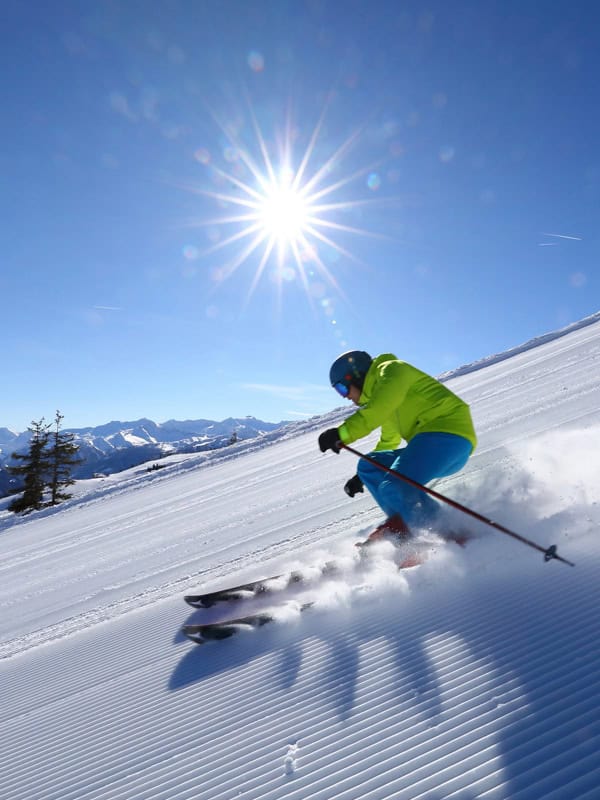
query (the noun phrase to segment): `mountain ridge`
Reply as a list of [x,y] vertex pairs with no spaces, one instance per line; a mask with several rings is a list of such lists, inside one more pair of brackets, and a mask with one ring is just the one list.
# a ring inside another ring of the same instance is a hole
[[[157,423],[147,418],[130,421],[113,421],[97,426],[78,428],[65,428],[63,432],[72,434],[83,462],[73,470],[73,477],[77,479],[89,478],[98,474],[112,474],[147,462],[159,460],[166,455],[201,452],[218,449],[234,442],[261,437],[288,425],[289,421],[274,423],[247,416],[238,418],[229,417],[221,421],[204,419],[192,420],[169,420],[164,423]],[[6,469],[12,459],[12,454],[26,452],[30,438],[29,430],[18,435],[6,428],[0,428],[0,496],[16,491],[18,485]]]

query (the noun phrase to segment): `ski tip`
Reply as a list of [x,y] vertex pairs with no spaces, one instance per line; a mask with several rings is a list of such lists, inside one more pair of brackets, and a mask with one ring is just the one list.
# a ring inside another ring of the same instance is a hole
[[193,643],[201,645],[201,644],[205,644],[207,640],[203,639],[200,635],[185,631],[183,628],[182,633],[188,640],[193,642]]
[[195,608],[202,609],[208,609],[221,602],[236,601],[252,596],[252,593],[242,590],[234,590],[230,591],[226,591],[204,595],[187,595],[183,597],[187,604]]
[[273,614],[269,613],[262,613],[233,620],[225,620],[221,622],[201,624],[192,624],[183,626],[182,632],[188,639],[200,644],[210,641],[226,639],[242,631],[250,631],[262,626],[274,620]]
[[184,601],[192,607],[197,608],[207,608],[211,606],[206,604],[202,600],[202,599],[195,596],[184,596]]
[[200,645],[219,640],[229,638],[235,634],[238,630],[233,626],[222,625],[224,626],[214,626],[210,630],[208,625],[206,630],[201,630],[195,629],[196,626],[184,627],[181,632],[192,642]]

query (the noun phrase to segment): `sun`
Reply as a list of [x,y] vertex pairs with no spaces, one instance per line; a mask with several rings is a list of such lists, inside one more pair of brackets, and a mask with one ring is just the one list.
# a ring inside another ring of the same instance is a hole
[[342,291],[323,255],[323,251],[334,252],[348,260],[360,261],[340,243],[341,234],[380,236],[341,221],[341,215],[359,206],[374,203],[373,198],[356,197],[356,190],[350,200],[347,196],[350,184],[369,185],[364,176],[373,174],[374,164],[352,171],[343,170],[343,160],[358,141],[361,131],[357,130],[344,141],[314,170],[311,165],[322,128],[326,109],[312,131],[301,155],[295,152],[294,144],[299,138],[297,129],[288,121],[283,135],[277,138],[277,153],[273,154],[251,108],[249,108],[254,142],[252,149],[242,143],[240,135],[229,125],[214,117],[229,143],[225,151],[227,168],[213,163],[204,149],[198,159],[207,169],[216,189],[189,187],[193,191],[217,201],[223,210],[221,216],[194,220],[192,224],[211,227],[217,241],[201,254],[206,257],[229,253],[216,271],[218,283],[227,280],[243,265],[251,261],[256,264],[248,296],[249,301],[268,265],[274,265],[273,275],[280,287],[290,274],[298,277],[310,301],[309,277],[316,274],[343,295]]
[[277,179],[266,187],[262,200],[258,202],[257,219],[267,237],[278,244],[280,248],[291,247],[301,242],[307,230],[307,225],[310,213],[310,204],[306,202],[301,192],[294,188],[289,170],[284,170]]

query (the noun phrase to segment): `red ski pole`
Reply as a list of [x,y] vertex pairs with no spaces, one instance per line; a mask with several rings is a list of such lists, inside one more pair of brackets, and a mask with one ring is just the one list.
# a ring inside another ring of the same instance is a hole
[[338,442],[338,446],[365,460],[372,465],[396,478],[400,479],[414,487],[423,491],[438,500],[480,521],[542,553],[546,562],[555,559],[574,567],[574,563],[558,555],[556,544],[546,548],[494,521],[489,518],[442,494],[380,463],[375,459],[358,451],[342,442]]

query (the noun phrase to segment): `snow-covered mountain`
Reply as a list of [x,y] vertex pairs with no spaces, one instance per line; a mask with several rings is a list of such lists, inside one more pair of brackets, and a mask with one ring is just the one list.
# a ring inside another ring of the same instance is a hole
[[[360,572],[354,545],[380,518],[369,496],[348,499],[341,486],[357,467],[353,456],[319,453],[315,436],[348,413],[347,408],[287,429],[279,438],[269,436],[210,452],[165,457],[168,468],[150,474],[142,468],[75,484],[78,498],[23,518],[0,511],[0,770],[3,800],[388,800],[596,800],[600,795],[600,710],[598,585],[600,581],[600,500],[598,439],[600,432],[600,319],[555,334],[536,346],[488,360],[483,367],[448,378],[450,385],[470,402],[481,442],[464,473],[439,482],[435,488],[547,548],[551,543],[577,566],[545,561],[537,551],[482,524],[473,528],[479,538],[463,550],[454,545],[438,545],[425,565],[397,573],[384,546]],[[196,646],[178,632],[185,621],[214,618],[225,610],[191,611],[182,595],[333,558],[347,565],[346,573],[304,590],[283,607],[271,596],[241,604],[240,610],[275,606],[278,621],[224,642]],[[298,603],[311,599],[314,607],[300,615]],[[468,522],[451,512],[452,524]]]
[[[73,473],[77,479],[92,477],[96,473],[110,474],[175,453],[190,453],[216,449],[229,445],[233,437],[237,442],[252,439],[282,428],[287,422],[270,423],[249,416],[242,418],[228,418],[219,422],[205,419],[181,421],[171,420],[160,424],[146,418],[128,422],[115,421],[98,426],[65,430],[73,435],[83,462]],[[3,470],[11,460],[11,453],[27,451],[30,434],[26,432],[18,434],[6,428],[0,428],[0,497],[7,493],[10,486],[10,476]]]

